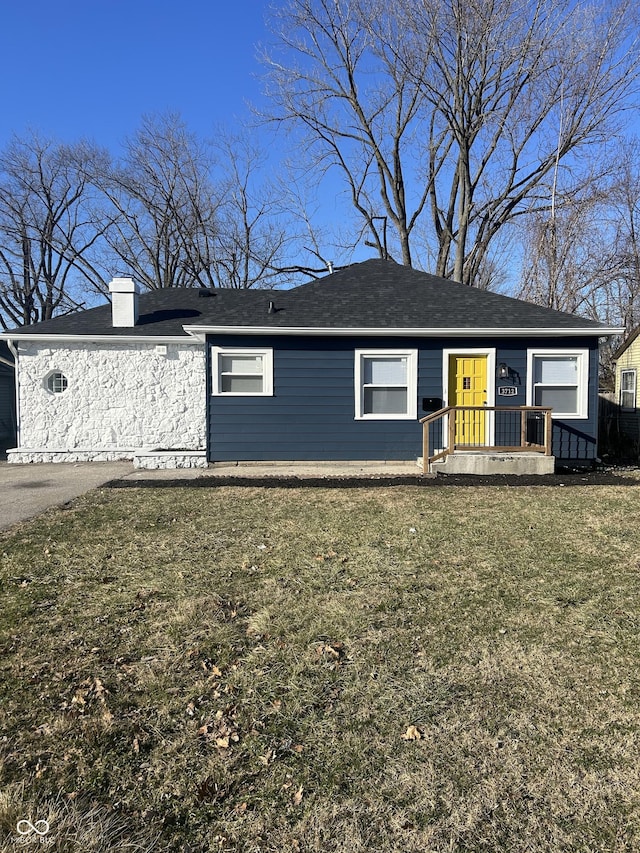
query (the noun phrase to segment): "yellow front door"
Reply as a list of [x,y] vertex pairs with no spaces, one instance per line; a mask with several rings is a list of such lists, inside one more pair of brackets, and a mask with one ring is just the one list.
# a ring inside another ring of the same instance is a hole
[[[485,406],[487,402],[487,355],[451,355],[449,362],[449,406]],[[482,446],[486,444],[487,427],[486,422],[487,412],[479,411],[457,411],[455,422],[455,445]]]

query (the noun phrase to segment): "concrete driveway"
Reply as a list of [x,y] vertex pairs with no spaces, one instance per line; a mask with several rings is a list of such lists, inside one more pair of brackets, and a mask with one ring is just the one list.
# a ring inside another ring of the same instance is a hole
[[52,506],[59,506],[80,495],[111,480],[126,477],[134,471],[130,462],[67,464],[37,464],[23,465],[0,462],[0,529],[5,529],[16,523],[36,516]]

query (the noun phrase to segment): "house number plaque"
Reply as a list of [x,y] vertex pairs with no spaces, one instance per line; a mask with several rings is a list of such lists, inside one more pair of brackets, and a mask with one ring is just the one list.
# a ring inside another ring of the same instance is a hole
[[501,386],[497,388],[497,392],[499,396],[517,396],[517,388],[512,386]]

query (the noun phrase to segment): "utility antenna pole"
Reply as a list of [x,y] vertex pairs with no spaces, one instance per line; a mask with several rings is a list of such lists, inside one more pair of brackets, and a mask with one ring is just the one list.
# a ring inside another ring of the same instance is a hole
[[[388,261],[387,234],[387,216],[373,216],[371,219],[372,223],[376,220],[383,220],[383,259]],[[371,241],[365,240],[365,245],[375,248],[377,248],[377,245]]]

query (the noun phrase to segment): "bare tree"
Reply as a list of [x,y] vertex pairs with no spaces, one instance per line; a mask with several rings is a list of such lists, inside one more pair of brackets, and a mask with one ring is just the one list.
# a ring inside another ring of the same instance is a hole
[[104,287],[104,277],[99,267],[92,262],[90,254],[101,234],[101,225],[91,214],[91,186],[88,181],[88,173],[103,156],[94,146],[84,143],[65,145],[32,134],[23,138],[15,137],[0,155],[0,323],[5,328],[37,322],[79,307],[88,289]]
[[[557,197],[576,192],[584,181],[582,158],[606,139],[637,88],[638,71],[637,10],[634,0],[398,0],[392,6],[379,0],[290,0],[275,19],[279,45],[267,58],[275,118],[303,127],[318,167],[341,169],[355,209],[368,228],[380,255],[385,251],[375,219],[386,216],[405,264],[431,259],[434,272],[473,284],[493,265],[492,252],[507,225],[523,215],[548,208],[550,175],[555,174]],[[420,231],[427,234],[427,244],[417,247],[412,237]]]
[[[581,196],[576,196],[559,207],[552,202],[550,212],[529,217],[523,224],[524,261],[519,296],[554,309],[577,313],[615,325],[624,326],[628,335],[640,322],[640,166],[638,141],[615,140],[616,159],[610,159],[608,179],[600,182],[595,193],[593,187]],[[611,355],[620,343],[620,339],[610,339],[601,348],[602,377],[612,379]]]
[[595,319],[607,319],[612,317],[607,295],[610,290],[611,278],[616,276],[614,254],[602,231],[605,212],[604,203],[590,203],[586,198],[572,206],[568,206],[551,218],[538,214],[523,222],[523,233],[521,238],[525,245],[521,280],[516,296],[555,310],[578,314]]
[[[369,233],[369,240],[382,257],[392,251],[386,240],[386,226],[389,221],[403,264],[412,264],[411,234],[428,200],[427,188],[419,183],[418,176],[423,167],[419,146],[423,95],[413,67],[408,69],[405,62],[371,30],[365,8],[345,0],[294,0],[281,10],[274,22],[280,42],[280,49],[264,57],[269,70],[268,91],[275,103],[277,119],[296,123],[305,130],[301,148],[307,148],[320,175],[336,167],[341,171],[352,206]],[[406,171],[411,173],[412,191],[408,188]]]
[[95,174],[94,180],[106,199],[103,215],[108,223],[106,239],[120,269],[132,273],[144,287],[151,289],[181,286],[213,286],[220,201],[211,179],[213,159],[212,151],[188,131],[181,119],[173,113],[143,118],[140,128],[132,138],[126,141],[123,159]]
[[640,141],[634,140],[616,146],[616,180],[607,202],[607,237],[612,259],[608,274],[602,288],[607,318],[624,325],[628,334],[640,324]]
[[275,184],[264,176],[267,156],[254,141],[248,130],[241,134],[218,133],[216,147],[220,152],[220,166],[224,191],[221,199],[215,255],[212,266],[219,286],[237,288],[268,287],[287,282],[290,277],[285,257],[288,246],[295,240],[290,216],[280,201],[282,196]]
[[596,193],[592,188],[581,196],[575,196],[559,208],[553,205],[549,213],[532,217],[526,222],[523,234],[525,256],[520,295],[535,302],[554,308],[600,318],[612,324],[624,325],[628,333],[640,323],[640,150],[638,141],[615,140],[616,157],[610,166],[608,180],[600,182]]

